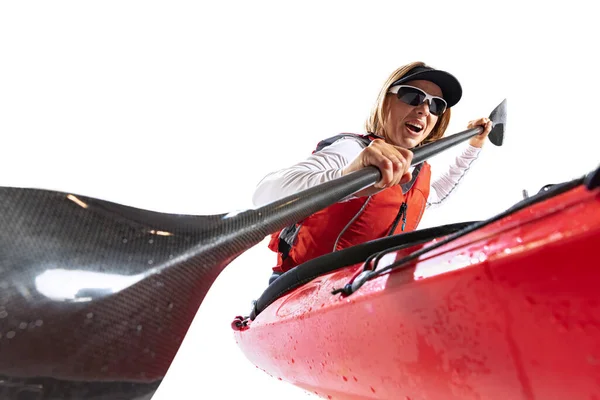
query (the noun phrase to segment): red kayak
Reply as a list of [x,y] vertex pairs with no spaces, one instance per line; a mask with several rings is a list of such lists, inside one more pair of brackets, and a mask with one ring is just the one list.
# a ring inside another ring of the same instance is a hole
[[275,378],[286,381],[328,399],[564,399],[600,399],[600,255],[600,197],[596,178],[594,186],[579,181],[556,185],[488,221],[421,230],[365,244],[362,249],[348,249],[313,260],[279,277],[259,299],[250,317],[236,319],[232,325],[237,344],[251,362]]

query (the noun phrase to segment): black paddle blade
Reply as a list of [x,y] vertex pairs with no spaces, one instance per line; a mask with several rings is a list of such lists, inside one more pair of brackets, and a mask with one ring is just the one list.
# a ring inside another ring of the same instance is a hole
[[160,214],[66,193],[32,189],[0,188],[0,395],[6,390],[22,393],[32,392],[33,399],[137,399],[155,392],[170,365],[205,295],[216,276],[214,258],[199,259],[194,256],[195,247],[210,237],[223,216],[197,217]]
[[504,133],[506,125],[507,117],[507,101],[505,98],[491,113],[489,117],[492,121],[493,126],[491,131],[488,137],[493,144],[497,146],[502,146],[504,137]]
[[63,399],[149,399],[165,375],[204,297],[222,270],[235,258],[270,234],[310,215],[380,180],[380,173],[374,166],[362,170],[259,208],[232,215],[193,216],[156,213],[78,195],[44,190],[0,187],[0,395],[6,389],[20,393],[31,388],[39,400]]

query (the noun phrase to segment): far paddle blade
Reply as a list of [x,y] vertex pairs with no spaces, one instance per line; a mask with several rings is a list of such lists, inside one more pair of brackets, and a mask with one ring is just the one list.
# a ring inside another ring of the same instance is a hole
[[489,135],[489,138],[492,143],[497,146],[502,146],[504,137],[504,132],[506,128],[507,114],[507,101],[505,98],[492,112],[489,117],[492,120],[493,126],[492,130]]

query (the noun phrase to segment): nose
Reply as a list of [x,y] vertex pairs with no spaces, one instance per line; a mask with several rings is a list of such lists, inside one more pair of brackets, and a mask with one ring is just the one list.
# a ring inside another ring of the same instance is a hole
[[422,114],[426,116],[426,117],[430,115],[429,100],[426,100],[426,101],[419,105],[415,107],[416,110],[418,114]]

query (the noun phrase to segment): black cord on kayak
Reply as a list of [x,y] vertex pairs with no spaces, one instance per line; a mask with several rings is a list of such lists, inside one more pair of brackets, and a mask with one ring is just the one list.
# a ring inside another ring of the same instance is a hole
[[595,171],[587,175],[587,176],[584,183],[589,190],[592,190],[596,188],[600,187],[600,167],[598,167]]
[[472,232],[508,216],[522,209],[572,189],[582,184],[590,176],[580,178],[561,184],[555,185],[545,191],[523,200],[509,208],[505,211],[490,218],[473,224],[450,235],[441,241],[414,252],[407,256],[377,271],[377,264],[385,254],[389,254],[392,249],[381,252],[369,258],[377,261],[371,270],[365,271],[366,272],[362,279],[356,279],[350,284],[345,285],[343,289],[338,289],[338,292],[342,292],[346,295],[350,295],[361,287],[366,282],[387,272],[407,266],[406,264],[433,250],[438,248]]

